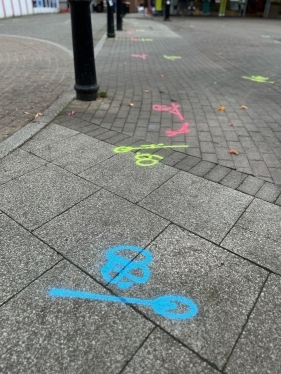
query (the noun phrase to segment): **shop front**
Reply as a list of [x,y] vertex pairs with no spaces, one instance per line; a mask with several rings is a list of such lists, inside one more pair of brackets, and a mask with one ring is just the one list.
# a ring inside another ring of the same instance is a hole
[[[226,16],[243,17],[253,17],[276,18],[281,18],[281,0],[170,0],[170,15],[187,16],[218,16],[222,17]],[[152,0],[151,4],[152,14],[162,14],[164,7],[164,0]]]

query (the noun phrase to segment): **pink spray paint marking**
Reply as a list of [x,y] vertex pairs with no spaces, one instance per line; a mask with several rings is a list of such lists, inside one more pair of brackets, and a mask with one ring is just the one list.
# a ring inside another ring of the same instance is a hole
[[180,120],[184,121],[184,117],[182,115],[178,110],[179,106],[180,105],[172,103],[170,107],[163,105],[153,105],[152,108],[157,111],[167,111],[172,114],[176,115]]
[[188,128],[189,124],[186,122],[185,122],[180,129],[176,130],[167,130],[166,133],[167,136],[172,137],[179,134],[189,133],[190,130]]
[[131,37],[131,39],[129,40],[134,41],[140,41],[140,39],[138,38]]
[[134,54],[131,55],[132,57],[141,58],[144,60],[146,60],[147,55],[145,54],[140,55]]
[[132,34],[132,31],[131,30],[127,30],[126,33],[131,34]]
[[[171,103],[171,105],[170,107],[165,105],[153,105],[152,108],[153,110],[158,111],[166,111],[178,117],[181,121],[185,121],[185,119],[178,109],[179,108],[179,104]],[[172,137],[177,135],[180,134],[188,133],[190,130],[188,129],[189,125],[188,122],[184,122],[181,128],[177,130],[167,130],[166,133],[167,136]]]

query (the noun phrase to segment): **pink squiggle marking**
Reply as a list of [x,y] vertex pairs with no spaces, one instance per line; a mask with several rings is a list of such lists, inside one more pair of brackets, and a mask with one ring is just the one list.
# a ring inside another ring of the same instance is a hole
[[131,30],[127,30],[126,33],[131,34],[132,34],[132,31]]
[[178,109],[179,108],[179,104],[172,103],[170,107],[169,107],[165,105],[153,105],[152,108],[153,110],[160,111],[167,111],[172,114],[176,115],[181,121],[183,121],[185,120],[183,116]]
[[185,122],[180,129],[176,130],[167,130],[166,133],[167,136],[171,137],[175,136],[179,134],[189,133],[191,131],[188,128],[189,124],[186,122]]
[[140,39],[138,38],[131,37],[131,39],[129,40],[134,41],[140,41]]
[[145,54],[140,55],[134,54],[131,55],[132,57],[141,58],[144,60],[146,60],[147,55]]

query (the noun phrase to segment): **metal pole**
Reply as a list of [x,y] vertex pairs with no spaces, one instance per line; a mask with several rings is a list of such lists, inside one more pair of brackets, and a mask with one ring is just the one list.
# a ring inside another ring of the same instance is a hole
[[108,38],[112,38],[115,37],[114,22],[114,9],[113,2],[112,0],[108,0],[107,3],[107,34]]
[[92,29],[90,11],[90,6],[91,0],[69,0],[71,13],[72,38],[74,58],[75,80],[74,88],[76,91],[76,99],[84,101],[92,101],[97,99],[99,86],[97,83],[95,67],[94,51]]
[[122,0],[117,0],[116,7],[116,11],[117,27],[117,31],[122,31],[122,14],[123,12],[122,7],[123,5]]
[[166,0],[165,3],[164,19],[164,21],[170,21],[169,17],[170,15],[170,0]]

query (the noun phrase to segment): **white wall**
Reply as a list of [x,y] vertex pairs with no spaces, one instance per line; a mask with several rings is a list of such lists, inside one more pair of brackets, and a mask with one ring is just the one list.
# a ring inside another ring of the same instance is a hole
[[[59,0],[53,1],[49,0],[45,0],[45,4],[49,5],[56,4],[57,7],[45,7],[41,6],[33,7],[33,3],[32,0],[0,0],[0,19],[2,18],[32,14],[41,13],[55,13],[59,12]],[[36,0],[37,5],[42,4],[43,6],[43,0],[40,1]]]

